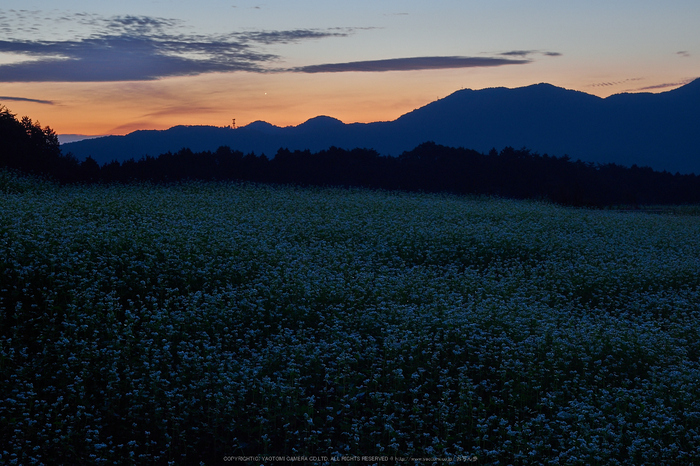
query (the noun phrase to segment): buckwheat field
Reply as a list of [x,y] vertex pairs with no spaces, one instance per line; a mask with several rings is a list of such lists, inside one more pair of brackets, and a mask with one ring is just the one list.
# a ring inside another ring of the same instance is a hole
[[700,455],[700,216],[573,209],[537,202],[354,190],[201,183],[174,185],[57,186],[4,173],[0,187],[0,464],[224,464],[226,458],[249,455],[366,456],[435,457],[458,463],[468,457],[477,464],[698,464]]

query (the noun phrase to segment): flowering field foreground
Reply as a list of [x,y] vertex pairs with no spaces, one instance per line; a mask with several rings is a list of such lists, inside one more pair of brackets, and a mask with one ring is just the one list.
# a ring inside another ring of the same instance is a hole
[[105,464],[223,464],[225,457],[251,455],[384,456],[454,458],[475,456],[478,464],[687,464],[700,462],[700,217],[577,210],[530,202],[332,189],[306,189],[228,184],[60,187],[28,181],[0,194],[0,463],[9,464]]

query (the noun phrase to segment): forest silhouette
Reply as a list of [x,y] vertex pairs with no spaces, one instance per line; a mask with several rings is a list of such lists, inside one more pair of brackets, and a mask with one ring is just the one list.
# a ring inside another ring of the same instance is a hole
[[19,120],[5,107],[0,107],[0,166],[30,174],[46,176],[60,183],[125,183],[136,182],[175,183],[191,180],[214,181],[241,181],[312,186],[360,187],[374,189],[494,196],[518,199],[539,199],[570,206],[602,207],[616,205],[689,204],[700,203],[700,179],[697,175],[661,172],[645,167],[575,161],[567,156],[558,157],[538,154],[526,148],[516,149],[507,146],[499,152],[494,148],[487,154],[464,148],[454,148],[427,142],[395,157],[381,155],[373,149],[358,148],[350,150],[333,147],[317,152],[279,149],[273,158],[239,151],[223,146],[214,151],[194,152],[187,148],[174,152],[100,165],[90,156],[81,162],[71,154],[62,154],[55,132],[26,117]]
[[0,104],[0,168],[8,168],[31,174],[37,174],[48,175],[60,181],[76,180],[78,161],[71,155],[62,155],[60,145],[56,134],[49,126],[42,128],[39,122],[32,121],[29,117],[25,116],[20,120],[6,107]]

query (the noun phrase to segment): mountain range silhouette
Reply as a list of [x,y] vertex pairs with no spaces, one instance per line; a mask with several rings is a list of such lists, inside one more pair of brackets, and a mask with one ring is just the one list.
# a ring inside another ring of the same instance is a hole
[[63,144],[62,149],[82,160],[90,156],[100,164],[157,155],[186,148],[196,152],[213,150],[223,145],[247,153],[265,154],[272,158],[279,149],[319,151],[330,147],[374,149],[384,155],[398,155],[428,141],[447,146],[464,147],[486,153],[492,148],[514,147],[596,163],[646,166],[675,173],[700,173],[700,78],[674,90],[660,93],[622,93],[603,98],[542,83],[519,88],[491,88],[480,90],[462,90],[403,115],[394,121],[346,124],[332,117],[318,116],[296,126],[278,127],[260,120],[236,129],[210,126],[176,126],[166,130],[141,130],[122,136],[109,136]]

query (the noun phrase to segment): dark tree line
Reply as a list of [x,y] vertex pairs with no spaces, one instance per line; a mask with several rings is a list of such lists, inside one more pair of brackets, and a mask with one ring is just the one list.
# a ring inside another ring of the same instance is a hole
[[0,167],[7,167],[35,174],[47,175],[60,182],[69,183],[74,182],[89,183],[147,181],[159,183],[178,182],[185,180],[232,180],[301,185],[359,187],[379,189],[488,195],[522,199],[544,199],[565,205],[591,206],[700,203],[700,177],[655,171],[647,167],[625,167],[614,164],[596,164],[534,153],[527,149],[506,148],[499,152],[493,149],[487,155],[468,149],[447,147],[428,142],[396,157],[382,156],[370,149],[346,150],[334,147],[319,152],[279,150],[273,159],[263,155],[247,154],[224,147],[211,151],[195,153],[188,149],[138,160],[116,161],[101,166],[90,157],[81,163],[70,154],[62,155],[55,133],[49,127],[43,128],[26,117],[19,121],[5,107],[0,107]]
[[370,149],[347,150],[334,147],[319,152],[279,150],[273,158],[248,154],[222,147],[214,151],[194,153],[188,149],[153,157],[111,163],[100,167],[90,158],[80,166],[84,181],[119,182],[139,181],[174,182],[192,179],[203,180],[234,180],[312,186],[364,187],[378,189],[487,195],[521,199],[544,199],[565,205],[601,207],[612,205],[677,204],[700,203],[700,177],[655,171],[647,167],[625,167],[614,164],[596,164],[534,153],[527,149],[506,148],[499,152],[494,149],[487,154],[468,149],[447,147],[428,142],[396,157],[382,156]]

